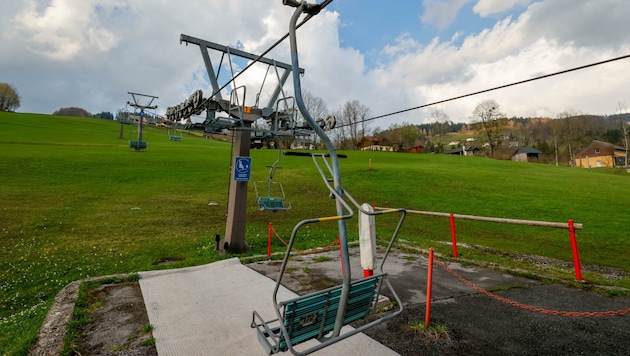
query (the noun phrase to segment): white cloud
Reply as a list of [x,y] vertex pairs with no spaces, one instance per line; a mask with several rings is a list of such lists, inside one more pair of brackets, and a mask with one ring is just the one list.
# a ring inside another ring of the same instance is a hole
[[40,12],[35,1],[29,1],[24,9],[14,17],[12,30],[9,36],[18,38],[30,44],[30,49],[39,54],[58,60],[70,60],[82,51],[93,49],[104,52],[115,46],[116,38],[111,32],[104,28],[96,15],[96,6],[116,6],[116,2],[109,1],[104,4],[99,4],[104,1],[85,0],[78,2],[67,0],[54,0]]
[[[255,54],[261,53],[288,31],[288,22],[293,10],[274,0],[191,0],[183,4],[145,0],[83,0],[32,0],[25,2],[10,2],[0,16],[0,81],[15,84],[22,96],[22,111],[50,113],[61,107],[80,106],[91,112],[115,111],[129,100],[128,90],[158,96],[159,112],[181,101],[199,88],[209,92],[204,65],[198,47],[180,45],[178,36],[182,33],[225,45],[236,46]],[[533,2],[518,16],[508,10],[490,27],[475,33],[463,27],[448,39],[414,37],[413,32],[404,33],[377,53],[364,53],[353,43],[340,43],[340,15],[326,9],[298,30],[300,65],[307,70],[302,80],[302,89],[323,98],[331,112],[349,100],[357,100],[369,107],[375,116],[405,109],[495,86],[630,53],[630,22],[623,17],[630,12],[630,2],[619,0],[602,0],[596,4],[569,0]],[[477,102],[494,98],[507,114],[520,116],[553,115],[568,109],[592,113],[614,112],[618,101],[628,102],[629,85],[622,77],[630,68],[628,60],[439,105],[454,121],[467,121]],[[253,104],[267,70],[266,65],[255,65],[237,80],[237,85],[247,85],[248,102]],[[385,128],[391,123],[403,121],[421,123],[435,107],[375,120],[370,126]],[[266,56],[284,62],[290,62],[288,45],[287,40]],[[270,69],[260,98],[264,103],[275,83],[275,73]],[[431,1],[425,14],[427,21],[438,21],[428,15],[445,2]],[[455,1],[448,9],[452,14],[462,10],[464,1]],[[222,55],[216,51],[210,54],[216,71]],[[228,60],[223,58],[222,74],[229,73]],[[290,79],[285,91],[292,96],[292,83]],[[372,26],[367,33],[372,36],[378,29]],[[247,63],[239,61],[234,64],[242,67]],[[365,63],[380,63],[371,68]]]
[[444,29],[451,25],[457,16],[461,8],[467,3],[472,0],[423,0],[423,4],[425,11],[420,18],[423,23],[433,23],[439,30]]
[[479,0],[475,6],[473,7],[473,11],[483,17],[487,17],[495,14],[499,14],[504,12],[516,6],[527,6],[532,0]]
[[[620,1],[608,1],[609,8],[615,9],[615,15],[603,9],[594,10],[592,4],[558,0],[533,4],[515,20],[509,16],[498,21],[493,27],[460,39],[462,44],[457,45],[454,38],[443,43],[435,37],[428,45],[422,45],[407,37],[400,41],[400,47],[388,46],[384,55],[398,54],[394,61],[378,70],[379,81],[389,87],[397,85],[403,87],[409,100],[406,107],[413,107],[470,93],[630,53],[628,44],[630,25],[616,14],[630,12],[630,4]],[[630,68],[628,61],[616,63],[471,97],[439,105],[454,121],[467,121],[476,103],[489,98],[497,100],[508,116],[529,116],[544,115],[553,117],[559,112],[570,108],[579,111],[600,114],[613,111],[615,102],[622,100],[629,86],[618,75]],[[427,117],[434,108],[416,111],[417,122]],[[404,98],[400,99],[394,109],[404,108]]]

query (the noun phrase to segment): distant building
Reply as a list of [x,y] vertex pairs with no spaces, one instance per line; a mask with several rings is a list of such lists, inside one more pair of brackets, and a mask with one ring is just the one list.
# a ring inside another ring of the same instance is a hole
[[360,150],[381,151],[394,151],[393,147],[390,144],[388,140],[377,137],[364,136],[359,142],[358,146]]
[[512,155],[509,159],[513,161],[526,162],[535,162],[539,160],[539,156],[542,152],[531,147],[519,147]]
[[575,160],[575,166],[579,168],[590,168],[613,167],[626,167],[626,149],[622,147],[605,142],[594,140],[589,146],[585,148]]
[[466,147],[467,146],[462,146],[457,148],[446,150],[445,149],[444,154],[458,155],[467,156],[472,156],[476,154],[479,150],[476,146],[472,146]]
[[424,147],[423,145],[419,145],[409,148],[408,152],[411,153],[423,153]]

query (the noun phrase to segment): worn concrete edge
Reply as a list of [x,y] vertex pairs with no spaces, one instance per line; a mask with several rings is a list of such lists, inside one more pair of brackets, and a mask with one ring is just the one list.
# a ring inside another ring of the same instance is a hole
[[[95,277],[91,277],[71,282],[64,287],[55,297],[51,306],[37,334],[34,345],[30,348],[28,356],[56,356],[62,353],[66,336],[68,332],[68,326],[73,313],[81,284],[87,282],[113,278],[127,278],[131,273]],[[174,273],[179,273],[201,268],[207,268],[207,265],[201,265],[192,267],[140,272],[140,276],[151,276]],[[236,264],[242,264],[238,257],[228,259],[213,263],[222,262],[221,266]]]
[[112,278],[126,278],[131,274],[118,274],[109,276],[91,277],[74,281],[65,286],[56,296],[37,334],[35,343],[31,348],[28,355],[33,356],[55,356],[62,353],[66,336],[68,331],[68,326],[73,313],[81,284],[86,282],[95,281]]
[[229,266],[242,264],[241,263],[238,257],[233,257],[233,258],[222,260],[217,261],[206,264],[196,266],[159,270],[155,270],[139,272],[140,278],[151,277],[168,275],[172,274],[187,273],[202,269],[206,270],[211,269],[220,269]]
[[[106,276],[91,277],[71,282],[62,289],[56,296],[37,334],[35,344],[30,348],[28,356],[56,356],[62,353],[66,336],[68,332],[68,325],[73,314],[80,287],[82,283],[113,278],[128,278],[130,274],[118,274]],[[203,268],[207,268],[207,264],[185,268],[181,268],[140,272],[141,277],[158,274],[162,274],[179,273],[193,269]],[[221,266],[236,264],[241,264],[240,260],[237,257],[217,262],[222,262]]]

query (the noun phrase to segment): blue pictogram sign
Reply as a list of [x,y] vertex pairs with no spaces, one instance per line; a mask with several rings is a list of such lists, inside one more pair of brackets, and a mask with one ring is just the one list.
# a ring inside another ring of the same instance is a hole
[[251,157],[235,157],[234,173],[234,177],[233,175],[235,181],[250,181],[251,163]]

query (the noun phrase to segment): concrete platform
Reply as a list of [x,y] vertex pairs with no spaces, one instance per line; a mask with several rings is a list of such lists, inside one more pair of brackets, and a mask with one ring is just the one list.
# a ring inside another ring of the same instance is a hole
[[[257,339],[256,331],[250,327],[253,309],[257,311],[267,320],[276,318],[271,299],[276,282],[242,264],[236,258],[201,266],[181,269],[141,272],[140,284],[156,343],[158,354],[162,356],[179,355],[265,355],[264,351]],[[398,354],[363,334],[358,334],[317,352],[312,355],[344,355],[381,356]],[[283,287],[278,294],[279,301],[289,299],[298,295]]]

